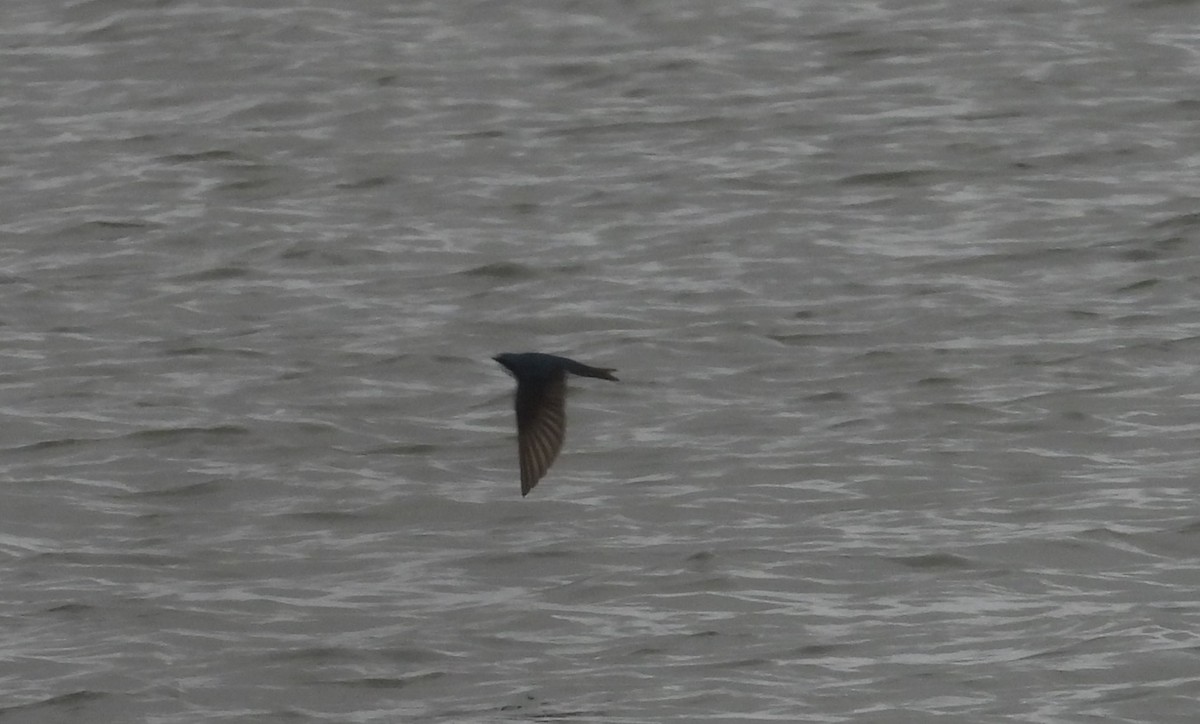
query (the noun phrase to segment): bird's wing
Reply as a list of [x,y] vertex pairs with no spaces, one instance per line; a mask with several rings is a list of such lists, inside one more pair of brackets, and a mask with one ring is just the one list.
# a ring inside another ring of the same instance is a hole
[[544,475],[560,451],[565,435],[565,373],[560,373],[546,380],[519,384],[515,404],[517,417],[519,457],[522,495],[526,495]]

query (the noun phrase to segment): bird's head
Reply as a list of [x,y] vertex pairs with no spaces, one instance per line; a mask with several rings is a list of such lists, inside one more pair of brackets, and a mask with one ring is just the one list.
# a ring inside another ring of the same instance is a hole
[[502,353],[493,357],[492,359],[504,367],[506,370],[515,375],[515,371],[513,365],[516,354],[510,353]]

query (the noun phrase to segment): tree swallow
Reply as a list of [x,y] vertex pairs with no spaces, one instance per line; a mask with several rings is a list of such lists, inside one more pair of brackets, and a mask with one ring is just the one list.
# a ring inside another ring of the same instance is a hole
[[614,369],[592,367],[564,357],[540,353],[504,353],[493,357],[518,381],[515,396],[522,497],[526,496],[544,475],[560,451],[565,435],[566,373],[615,381]]

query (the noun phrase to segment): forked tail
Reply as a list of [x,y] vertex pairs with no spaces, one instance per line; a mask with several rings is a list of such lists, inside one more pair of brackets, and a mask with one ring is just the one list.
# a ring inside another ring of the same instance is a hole
[[568,371],[576,375],[603,379],[613,381],[619,381],[617,377],[612,374],[617,370],[614,368],[603,368],[593,367],[572,361],[572,364],[568,366]]

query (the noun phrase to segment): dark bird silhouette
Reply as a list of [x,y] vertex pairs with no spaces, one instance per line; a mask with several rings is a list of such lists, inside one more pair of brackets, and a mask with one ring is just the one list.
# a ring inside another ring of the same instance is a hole
[[515,397],[522,496],[526,496],[544,475],[559,453],[564,439],[566,423],[565,413],[566,373],[615,381],[614,369],[592,367],[565,357],[540,353],[502,353],[493,358],[510,372],[517,382]]

